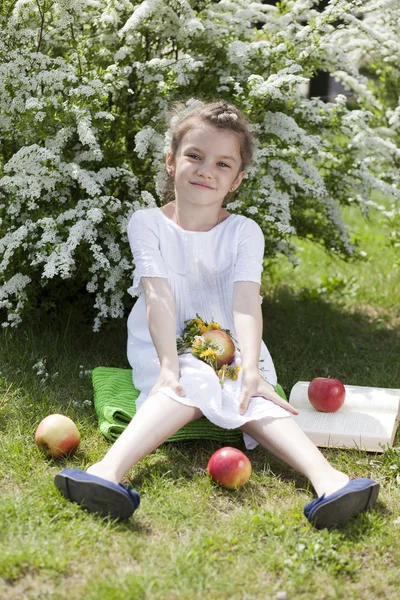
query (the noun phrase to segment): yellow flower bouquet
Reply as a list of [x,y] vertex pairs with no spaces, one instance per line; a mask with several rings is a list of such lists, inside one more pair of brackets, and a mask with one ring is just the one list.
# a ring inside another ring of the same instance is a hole
[[191,349],[192,354],[212,367],[216,372],[220,380],[222,387],[225,378],[229,378],[236,381],[240,370],[240,366],[228,366],[233,362],[235,355],[235,346],[233,337],[230,330],[222,328],[219,324],[213,321],[209,322],[204,321],[196,312],[196,318],[185,321],[185,327],[181,335],[177,339],[177,345],[178,355],[183,354],[186,350]]

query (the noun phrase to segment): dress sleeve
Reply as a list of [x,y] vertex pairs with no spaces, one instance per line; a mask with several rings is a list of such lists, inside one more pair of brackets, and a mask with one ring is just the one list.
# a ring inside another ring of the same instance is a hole
[[160,250],[156,223],[149,220],[149,215],[145,214],[146,208],[135,212],[129,220],[127,231],[129,243],[132,253],[135,266],[134,277],[132,286],[128,289],[128,293],[132,296],[139,296],[143,289],[141,282],[141,277],[157,277],[168,278],[168,274]]
[[253,281],[261,284],[261,276],[263,269],[264,246],[265,244],[264,235],[260,227],[254,220],[247,218],[239,232],[238,249],[237,257],[234,269],[234,276],[233,281]]

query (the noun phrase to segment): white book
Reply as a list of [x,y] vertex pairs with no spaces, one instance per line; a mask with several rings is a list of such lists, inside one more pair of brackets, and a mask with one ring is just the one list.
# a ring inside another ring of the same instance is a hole
[[345,385],[346,395],[344,403],[340,409],[333,413],[320,412],[313,408],[308,399],[308,387],[310,382],[299,381],[292,388],[288,402],[299,410],[299,415],[293,415],[301,428],[317,447],[361,449],[367,451],[384,452],[386,445],[393,446],[394,440],[400,417],[400,389],[381,388]]

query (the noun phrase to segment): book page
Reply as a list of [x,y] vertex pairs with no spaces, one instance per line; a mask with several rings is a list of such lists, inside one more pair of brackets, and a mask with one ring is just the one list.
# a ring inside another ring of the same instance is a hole
[[[346,395],[344,405],[335,413],[326,413],[331,415],[340,413],[345,410],[349,412],[354,411],[359,412],[362,410],[368,413],[378,410],[380,414],[384,412],[400,415],[400,389],[381,388],[345,385]],[[290,392],[289,403],[299,409],[304,407],[312,410],[319,414],[325,414],[317,411],[311,406],[308,397],[308,387],[310,382],[298,381]]]
[[344,438],[348,435],[366,436],[389,440],[391,436],[396,420],[396,416],[388,413],[368,413],[345,411],[339,411],[335,413],[325,413],[313,410],[303,409],[299,414],[293,416],[303,431],[338,435]]
[[315,432],[307,432],[306,434],[315,445],[319,447],[341,449],[360,449],[364,451],[384,453],[387,446],[392,444],[392,440],[381,439],[374,437],[352,435],[344,438],[335,434],[323,434]]

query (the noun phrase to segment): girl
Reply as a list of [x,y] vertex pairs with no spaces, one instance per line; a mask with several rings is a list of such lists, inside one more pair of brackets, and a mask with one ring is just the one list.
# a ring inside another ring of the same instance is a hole
[[[319,497],[306,504],[304,511],[307,518],[318,528],[340,524],[376,503],[380,484],[365,478],[351,479],[344,473],[333,468],[291,417],[298,412],[274,391],[277,379],[271,356],[262,338],[262,315],[259,296],[264,250],[264,236],[256,221],[241,215],[229,213],[223,206],[240,185],[251,162],[253,142],[246,119],[234,105],[224,101],[199,105],[190,112],[182,111],[172,127],[171,145],[165,160],[169,180],[165,193],[173,198],[165,206],[136,211],[130,219],[128,233],[135,265],[135,278],[129,292],[138,299],[129,316],[127,350],[135,385],[142,392],[137,400],[137,414],[101,461],[89,467],[87,471],[65,469],[55,477],[55,484],[68,499],[82,504],[90,511],[121,518],[128,518],[139,505],[139,494],[119,483],[129,469],[186,424],[204,415],[215,424],[228,429],[241,428],[248,450],[259,444],[308,477]],[[177,355],[177,341],[187,321],[197,316],[207,321],[213,321],[231,332],[238,345],[232,366],[236,368],[237,378],[225,379],[222,387],[216,370],[190,352]]]

